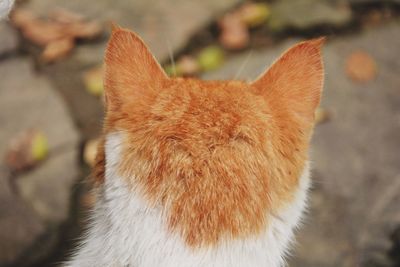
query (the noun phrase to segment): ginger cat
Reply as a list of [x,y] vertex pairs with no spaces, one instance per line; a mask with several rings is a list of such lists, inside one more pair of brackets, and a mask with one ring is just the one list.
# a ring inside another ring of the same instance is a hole
[[169,78],[164,72],[141,39],[131,31],[115,27],[106,50],[105,61],[105,94],[106,110],[103,141],[99,148],[94,174],[96,178],[98,200],[92,213],[90,227],[75,255],[65,266],[82,267],[102,266],[161,267],[278,267],[283,265],[296,226],[304,209],[309,185],[308,148],[314,125],[314,112],[320,101],[323,84],[323,66],[321,56],[322,38],[300,43],[291,48],[254,82],[232,81],[204,81],[187,78]]

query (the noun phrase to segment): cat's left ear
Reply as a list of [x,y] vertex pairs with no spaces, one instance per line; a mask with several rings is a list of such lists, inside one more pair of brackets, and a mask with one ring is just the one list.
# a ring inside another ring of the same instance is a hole
[[288,50],[263,74],[255,81],[251,84],[253,89],[257,94],[262,95],[269,105],[276,112],[288,114],[295,117],[299,122],[312,123],[314,120],[314,113],[320,101],[323,86],[324,74],[321,51],[325,38],[320,38],[299,43]]
[[126,101],[134,104],[135,100],[140,101],[148,95],[161,89],[164,82],[169,79],[168,77],[142,40],[133,32],[119,27],[113,24],[113,31],[105,53],[105,76],[104,80],[106,109],[111,110],[116,109]]

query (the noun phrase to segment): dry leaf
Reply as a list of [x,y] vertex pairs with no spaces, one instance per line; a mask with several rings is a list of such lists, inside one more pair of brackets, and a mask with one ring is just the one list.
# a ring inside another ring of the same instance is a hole
[[175,65],[173,64],[169,64],[164,67],[165,72],[170,76],[172,77],[177,76],[193,76],[199,73],[201,69],[201,68],[197,60],[191,56],[186,55],[184,56],[183,56],[177,61]]
[[255,27],[264,24],[270,15],[271,11],[269,5],[265,3],[246,3],[238,11],[243,22],[250,27]]
[[99,139],[92,139],[87,142],[84,147],[83,156],[84,162],[91,167],[93,167],[95,163],[95,159],[97,154],[97,148],[99,143]]
[[104,71],[102,66],[97,66],[87,71],[83,74],[83,80],[86,90],[91,94],[96,96],[100,96],[102,95],[104,90],[103,83],[103,77]]
[[377,72],[377,67],[374,59],[367,53],[363,51],[356,51],[351,54],[347,59],[346,64],[346,72],[349,77],[354,81],[359,82],[367,82],[372,80],[376,78]]
[[58,23],[68,24],[80,22],[84,21],[84,17],[81,15],[66,9],[62,8],[57,8],[49,13],[49,18]]
[[76,22],[78,23],[73,23],[68,25],[65,30],[68,36],[69,35],[75,37],[73,38],[92,39],[98,37],[102,32],[103,30],[101,25],[97,22]]
[[33,43],[40,46],[45,46],[52,42],[63,38],[64,35],[62,26],[57,24],[51,24],[47,23],[37,20],[23,27],[21,30],[24,37],[31,41]]
[[14,9],[11,15],[11,20],[13,24],[19,28],[22,28],[38,19],[36,15],[34,15],[31,11],[24,9]]
[[180,71],[181,74],[185,76],[191,76],[195,75],[200,72],[200,67],[196,59],[191,56],[184,56],[180,58],[177,63],[177,67]]
[[220,42],[225,48],[233,50],[237,50],[245,48],[249,44],[250,38],[248,29],[246,25],[242,20],[239,13],[232,13],[224,16],[219,22],[219,26],[221,30],[221,33],[219,37]]
[[37,17],[37,16],[28,10],[18,9],[12,13],[12,21],[21,31],[24,37],[33,43],[46,48],[42,55],[42,59],[46,62],[53,62],[66,56],[73,48],[75,44],[75,39],[92,39],[98,36],[102,33],[102,27],[98,22],[92,21],[84,21],[84,19],[81,15],[62,9],[58,9],[50,13],[50,20]]
[[200,51],[200,52],[197,57],[197,61],[199,65],[203,71],[208,71],[216,69],[220,66],[221,66],[224,60],[224,53],[222,49],[220,47],[216,46],[209,46]]
[[23,36],[35,44],[41,46],[45,46],[49,43],[58,39],[62,38],[63,34],[62,31],[63,27],[61,25],[54,23],[49,23],[45,21],[40,19],[31,12],[27,10],[21,9],[16,9],[12,14],[11,19],[14,24],[22,31]]
[[24,132],[18,135],[10,142],[9,147],[7,151],[5,160],[8,167],[13,171],[22,171],[31,168],[35,166],[46,158],[48,154],[49,149],[47,139],[44,134],[39,131],[31,129]]
[[63,39],[59,39],[52,42],[47,45],[42,53],[41,58],[44,62],[49,63],[61,59],[65,57],[71,52],[74,47],[74,43],[73,39],[69,38],[65,38]]
[[331,112],[322,108],[317,108],[316,112],[315,113],[315,122],[316,124],[320,124],[326,122],[330,120],[332,116]]

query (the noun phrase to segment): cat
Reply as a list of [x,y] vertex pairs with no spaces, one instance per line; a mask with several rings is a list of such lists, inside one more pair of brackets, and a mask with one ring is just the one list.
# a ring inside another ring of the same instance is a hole
[[266,71],[251,83],[233,80],[219,81],[204,81],[192,78],[171,78],[167,76],[144,43],[136,34],[126,29],[115,26],[105,52],[105,115],[103,139],[98,149],[94,174],[98,199],[92,212],[89,228],[76,252],[65,266],[200,267],[283,267],[296,228],[305,207],[310,182],[308,156],[309,144],[314,125],[314,113],[320,101],[324,74],[321,52],[324,37],[299,43],[288,50]]

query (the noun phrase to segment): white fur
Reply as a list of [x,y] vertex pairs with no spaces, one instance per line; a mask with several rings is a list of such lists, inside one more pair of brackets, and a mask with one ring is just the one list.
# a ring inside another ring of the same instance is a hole
[[8,16],[9,13],[13,5],[14,1],[15,0],[0,0],[0,19],[5,17]]
[[287,208],[278,214],[274,214],[263,235],[256,237],[220,243],[216,247],[193,250],[187,247],[178,234],[168,233],[165,227],[166,223],[161,208],[148,208],[137,189],[128,189],[124,179],[118,176],[116,172],[118,163],[120,159],[122,134],[115,133],[108,136],[106,142],[106,177],[104,187],[100,193],[101,198],[96,206],[91,219],[91,226],[81,246],[71,261],[64,266],[73,267],[105,266],[156,267],[256,267],[260,266],[271,267],[278,267],[284,265],[284,257],[293,235],[293,231],[299,220],[305,205],[309,181],[308,167],[305,168],[295,199]]

